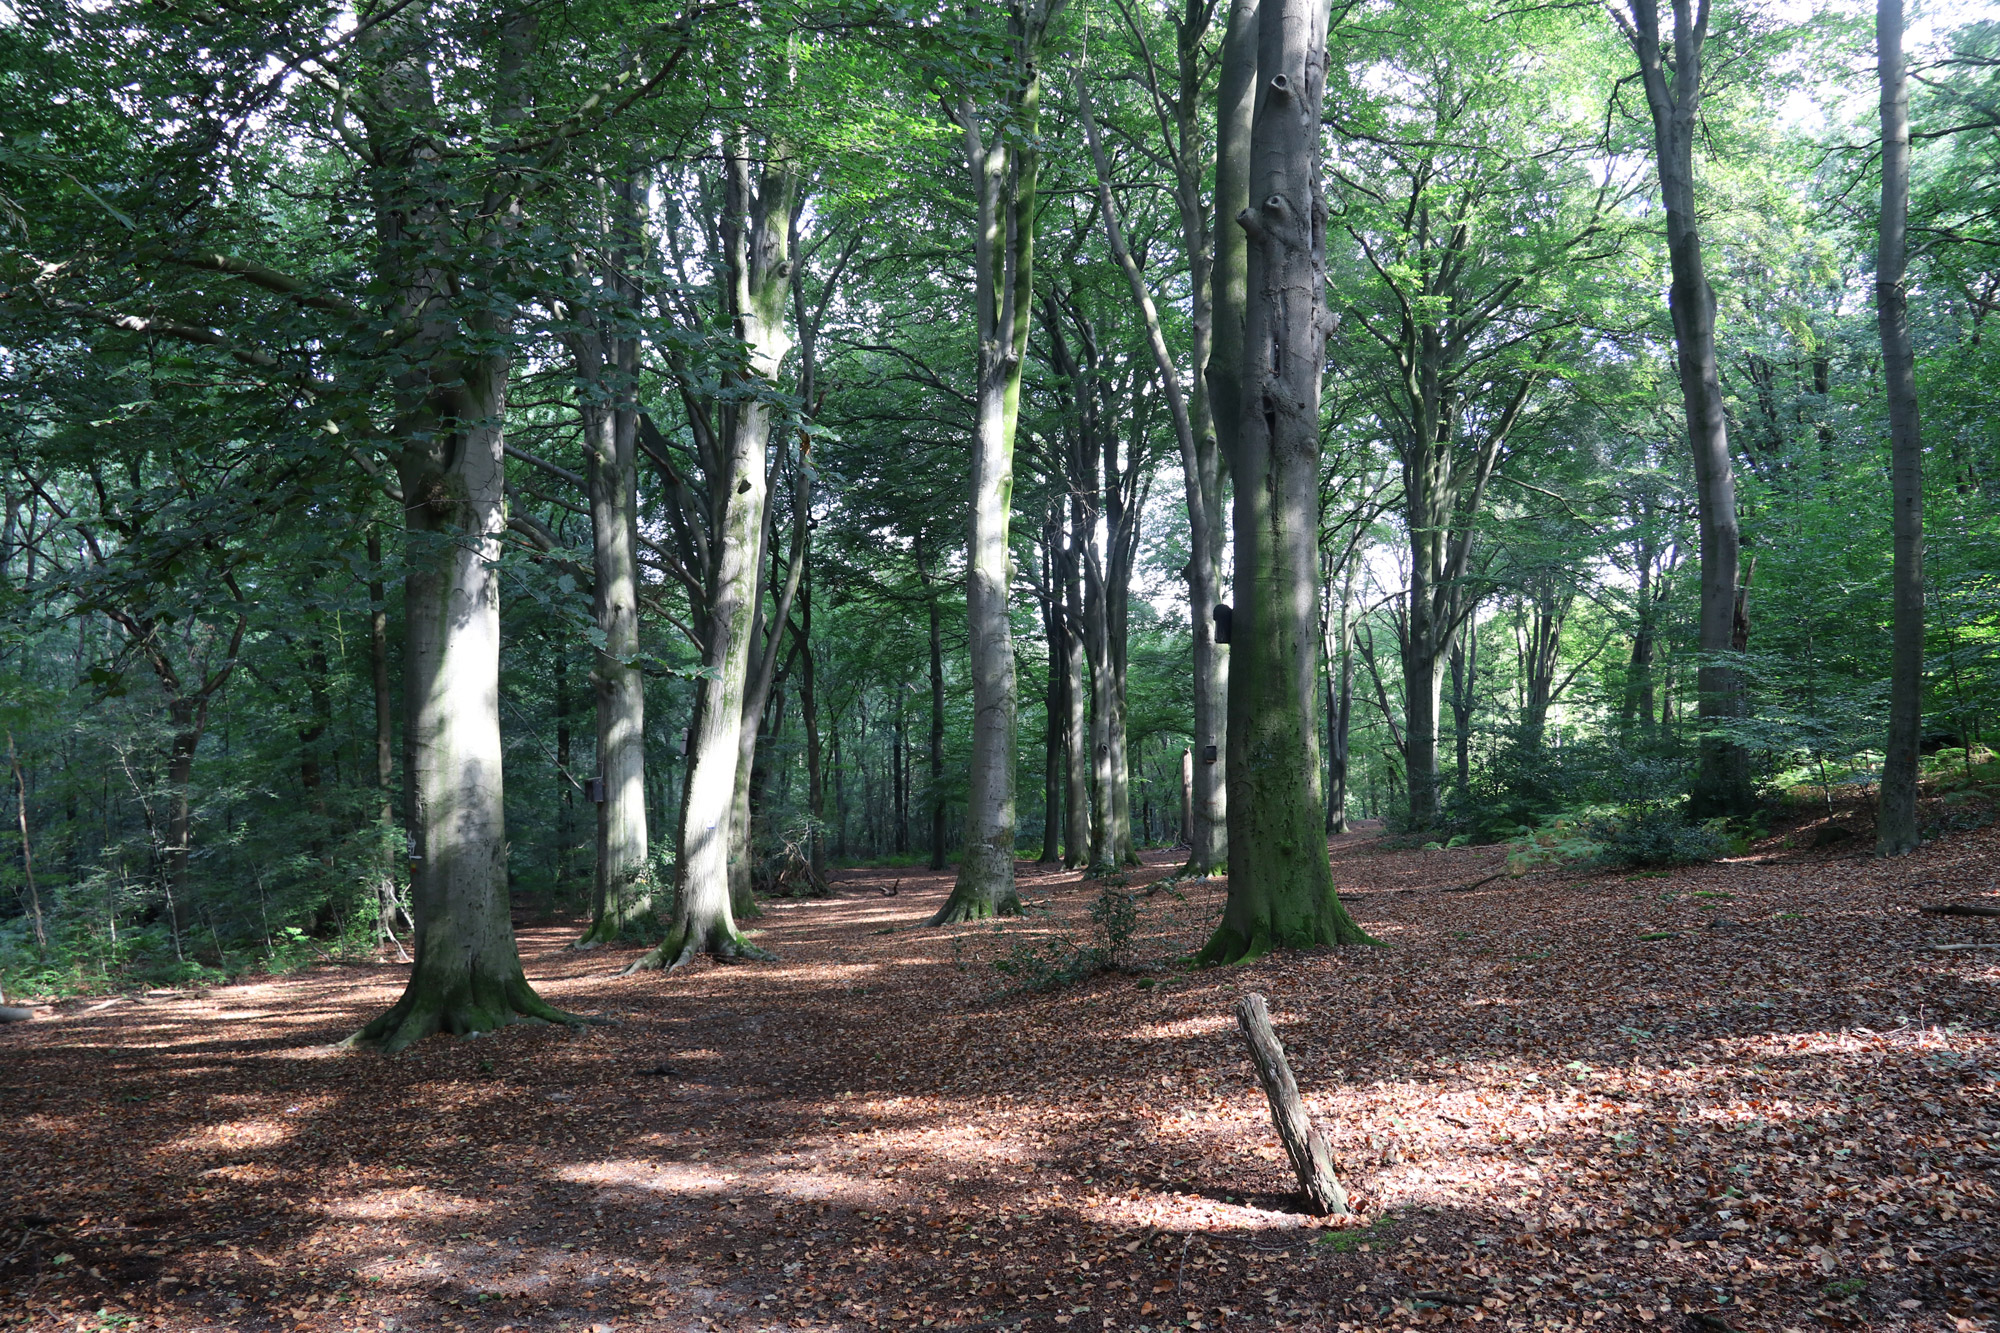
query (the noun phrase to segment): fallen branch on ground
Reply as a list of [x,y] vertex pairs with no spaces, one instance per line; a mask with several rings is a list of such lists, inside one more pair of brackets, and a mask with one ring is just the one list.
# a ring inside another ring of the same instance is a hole
[[1933,915],[2000,918],[2000,906],[1958,903],[1926,905],[1919,907],[1920,912]]

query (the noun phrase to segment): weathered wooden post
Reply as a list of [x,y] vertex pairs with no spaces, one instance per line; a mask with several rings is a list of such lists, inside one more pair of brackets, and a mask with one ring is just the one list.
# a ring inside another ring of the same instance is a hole
[[1347,1197],[1335,1174],[1329,1142],[1323,1132],[1313,1125],[1305,1109],[1282,1046],[1273,1029],[1264,997],[1253,993],[1240,997],[1234,1013],[1242,1030],[1261,1083],[1269,1101],[1274,1125],[1296,1172],[1306,1205],[1317,1215],[1347,1213]]

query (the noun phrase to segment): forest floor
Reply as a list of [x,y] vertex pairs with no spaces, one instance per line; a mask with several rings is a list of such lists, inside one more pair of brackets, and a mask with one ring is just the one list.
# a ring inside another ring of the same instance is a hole
[[[941,931],[924,928],[948,881],[920,871],[842,871],[832,899],[775,903],[757,925],[779,961],[615,979],[626,952],[570,953],[575,922],[524,927],[521,952],[543,995],[616,1024],[431,1041],[396,1059],[328,1049],[398,994],[399,967],[333,967],[216,990],[75,1001],[0,1032],[0,1325],[51,1330],[1057,1330],[1402,1329],[1447,1323],[1513,1329],[1995,1328],[2000,1148],[2000,951],[1934,945],[2000,942],[2000,921],[1922,916],[1917,905],[1991,894],[2000,863],[2000,828],[1951,834],[1894,864],[1872,860],[1860,838],[1812,851],[1776,835],[1740,859],[1668,873],[1550,873],[1460,889],[1501,867],[1502,849],[1396,850],[1373,829],[1335,840],[1336,875],[1357,918],[1389,947],[1275,957],[1238,969],[1189,974],[1165,963],[1202,942],[1223,901],[1219,881],[1144,892],[1175,860],[1163,852],[1130,877],[1141,908],[1132,969],[1031,993],[1035,964],[999,971],[1035,938],[1088,945],[1099,884],[1023,862],[1027,919]],[[1244,991],[1266,994],[1312,1112],[1327,1127],[1358,1217],[1302,1217],[1230,1009]]]

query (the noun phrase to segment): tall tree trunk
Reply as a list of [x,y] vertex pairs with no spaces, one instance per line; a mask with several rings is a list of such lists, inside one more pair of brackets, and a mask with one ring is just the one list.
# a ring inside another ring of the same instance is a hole
[[1922,506],[1922,446],[1912,347],[1907,318],[1907,218],[1910,166],[1908,97],[1904,62],[1902,0],[1877,0],[1877,32],[1883,165],[1877,265],[1877,306],[1890,420],[1894,564],[1890,718],[1878,814],[1877,853],[1887,857],[1914,851],[1920,840],[1916,813],[1924,662],[1924,606]]
[[1181,799],[1178,839],[1184,843],[1191,843],[1194,820],[1194,759],[1192,748],[1183,748],[1180,758]]
[[1700,113],[1703,48],[1707,34],[1708,0],[1672,0],[1671,56],[1663,53],[1658,0],[1630,0],[1630,15],[1613,10],[1637,56],[1655,131],[1656,156],[1666,214],[1671,276],[1670,300],[1681,388],[1695,472],[1699,513],[1700,602],[1698,708],[1704,729],[1699,745],[1699,766],[1690,795],[1690,812],[1696,819],[1746,814],[1754,805],[1747,750],[1713,731],[1741,715],[1744,703],[1741,676],[1720,658],[1732,648],[1737,620],[1740,539],[1725,410],[1715,352],[1715,299],[1706,275],[1696,211],[1692,156]]
[[[360,50],[388,53],[373,93],[386,114],[371,126],[372,149],[383,166],[375,207],[380,279],[395,293],[388,323],[422,328],[407,369],[397,378],[396,462],[408,541],[405,583],[404,690],[415,958],[405,990],[396,1003],[347,1040],[395,1051],[438,1031],[467,1034],[522,1020],[577,1022],[538,997],[525,979],[512,930],[507,884],[499,697],[499,538],[507,526],[503,430],[513,330],[494,253],[513,216],[511,180],[491,184],[479,216],[498,219],[470,273],[421,268],[455,243],[439,243],[460,210],[429,192],[437,159],[427,10],[418,6],[367,31]],[[520,78],[534,46],[535,20],[517,15],[502,24],[496,68],[496,125],[525,116]],[[462,285],[477,287],[487,298],[466,314],[448,304]]]
[[[1259,90],[1260,0],[1231,0],[1221,51],[1217,103],[1213,263],[1211,273],[1212,341],[1205,378],[1219,466],[1233,475],[1244,408],[1245,383],[1246,311],[1249,298],[1249,235],[1239,221],[1250,208],[1253,125]],[[1220,741],[1208,775],[1211,788],[1206,871],[1213,874],[1228,862],[1234,819],[1230,807],[1231,767],[1240,748],[1228,733],[1236,716],[1232,635],[1230,648],[1218,647],[1210,707],[1219,711],[1216,727]],[[1219,542],[1223,539],[1219,484],[1215,527],[1217,603],[1221,603]],[[1200,869],[1201,847],[1190,858],[1190,869]],[[1212,639],[1216,606],[1206,609]],[[1202,814],[1197,810],[1197,838],[1202,834]]]
[[1009,544],[1015,430],[1031,315],[1040,96],[1039,50],[1045,25],[1060,0],[1010,0],[1009,44],[1013,77],[1000,122],[982,135],[973,93],[961,93],[956,111],[977,208],[974,254],[977,378],[967,573],[969,652],[973,692],[973,742],[967,794],[965,851],[952,894],[931,920],[936,926],[1020,911],[1014,878],[1016,681],[1009,603],[1011,566]]
[[405,714],[413,761],[411,867],[415,960],[402,998],[348,1040],[393,1052],[436,1032],[479,1033],[522,1019],[574,1021],[537,997],[524,976],[512,932],[507,885],[499,700],[499,538],[506,525],[502,427],[510,362],[503,353],[460,362],[457,374],[403,425],[403,437],[422,441],[406,447],[397,463],[403,496],[423,498],[405,508],[411,550],[405,584]]
[[567,634],[559,628],[554,636],[552,665],[555,721],[556,812],[557,848],[556,889],[560,898],[567,903],[575,849],[575,781],[573,775],[573,736],[570,722],[571,708],[567,654]]
[[1352,556],[1348,559],[1340,597],[1334,660],[1328,661],[1329,716],[1329,784],[1326,831],[1332,836],[1349,832],[1347,804],[1349,776],[1349,747],[1354,671],[1353,625],[1351,613],[1355,577],[1359,561]]
[[811,821],[808,863],[815,891],[823,891],[826,883],[827,845],[823,748],[816,688],[816,661],[812,641],[812,596],[811,571],[809,563],[802,577],[798,597],[799,617],[792,627],[800,668],[800,706],[805,730],[809,812]]
[[896,707],[893,729],[892,771],[894,819],[894,851],[900,855],[909,852],[910,819],[910,790],[909,751],[907,731],[907,685],[899,684],[896,693]]
[[[28,811],[27,789],[15,745],[12,728],[6,730],[7,752],[15,787],[18,832],[20,837],[23,873],[31,924],[38,952],[45,952],[48,946],[47,933],[35,877]],[[10,500],[9,526],[13,518]],[[0,556],[0,568],[4,568],[4,556]]]
[[601,798],[595,806],[595,871],[592,890],[592,923],[576,943],[581,949],[614,942],[652,911],[645,776],[644,685],[639,663],[637,528],[638,341],[617,326],[622,313],[638,306],[640,294],[630,274],[641,245],[639,215],[646,189],[645,177],[633,171],[614,184],[606,287],[622,309],[591,314],[589,331],[574,338],[583,402],[585,477],[593,534],[593,616],[600,634],[591,672]]
[[936,587],[928,571],[919,567],[926,594],[928,626],[930,703],[928,747],[928,776],[930,816],[929,867],[935,871],[944,869],[946,861],[946,811],[943,774],[944,758],[945,696],[940,609]]
[[[1080,70],[1077,76],[1077,96],[1095,169],[1099,211],[1104,220],[1108,245],[1122,271],[1144,327],[1155,370],[1167,404],[1181,454],[1190,527],[1190,603],[1194,638],[1196,739],[1206,745],[1216,731],[1212,707],[1217,699],[1210,687],[1216,668],[1211,611],[1215,597],[1211,496],[1202,448],[1152,294],[1127,244],[1110,185],[1110,164],[1091,112],[1087,88]],[[1115,645],[1117,711],[1112,746],[1122,751],[1124,732],[1124,651]],[[1127,845],[1114,853],[1119,861],[1134,865],[1138,858],[1129,841],[1129,787],[1121,781],[1113,797],[1126,805]],[[1111,433],[1107,431],[1107,496],[1118,488]],[[1113,505],[1106,505],[1116,543],[1119,515]],[[1122,753],[1112,756],[1112,774],[1122,773]],[[1197,296],[1203,323],[1207,314],[1204,290]],[[1123,592],[1122,587],[1106,589],[1114,597]],[[1206,861],[1197,870],[1207,873]]]
[[1258,17],[1257,100],[1250,145],[1252,204],[1237,219],[1249,236],[1241,415],[1232,462],[1236,567],[1228,728],[1230,764],[1228,893],[1222,921],[1198,957],[1203,964],[1240,962],[1279,948],[1367,941],[1335,894],[1324,832],[1316,719],[1317,605],[1321,374],[1329,322],[1324,303],[1326,208],[1321,188],[1319,146],[1328,13],[1324,0],[1263,0]]
[[1040,863],[1049,864],[1061,861],[1063,796],[1066,773],[1067,698],[1066,693],[1067,639],[1062,572],[1063,508],[1059,502],[1051,504],[1041,535],[1041,567],[1037,582],[1047,648],[1047,668],[1045,689],[1044,780],[1044,829]]
[[728,148],[724,228],[734,332],[746,359],[738,388],[745,391],[730,412],[727,453],[712,541],[714,570],[707,611],[704,665],[710,674],[700,681],[693,754],[686,792],[675,916],[664,941],[626,969],[681,967],[704,952],[725,958],[770,956],[749,942],[738,929],[732,903],[730,856],[739,806],[738,770],[745,761],[742,730],[758,722],[745,714],[757,621],[773,407],[770,397],[791,344],[785,320],[791,270],[790,229],[799,171],[781,148],[771,144],[754,188],[747,135],[737,133]]
[[1091,760],[1088,718],[1088,695],[1081,568],[1082,550],[1076,506],[1072,503],[1068,538],[1064,550],[1062,597],[1064,680],[1065,813],[1064,868],[1079,868],[1089,863],[1091,835]]
[[394,808],[395,754],[393,742],[393,697],[391,693],[387,635],[388,619],[383,569],[383,549],[378,528],[372,521],[367,528],[366,547],[371,577],[368,587],[370,603],[369,630],[374,733],[374,778],[378,794],[377,944],[393,943],[400,962],[410,959],[395,931],[398,919],[408,920],[398,889]]

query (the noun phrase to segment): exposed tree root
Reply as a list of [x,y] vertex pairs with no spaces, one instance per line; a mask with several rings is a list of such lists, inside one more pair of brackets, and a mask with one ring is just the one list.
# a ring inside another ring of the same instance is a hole
[[1253,962],[1278,948],[1337,947],[1347,945],[1387,946],[1351,921],[1343,909],[1336,908],[1335,912],[1324,916],[1314,929],[1296,938],[1275,939],[1267,924],[1261,924],[1247,937],[1225,921],[1192,960],[1197,967],[1232,966]]
[[999,916],[1019,916],[1022,911],[1022,904],[1017,892],[1010,888],[1004,897],[997,903],[984,894],[960,885],[927,923],[931,926],[943,926],[990,919]]
[[755,945],[739,932],[724,929],[694,930],[683,927],[677,929],[661,944],[634,961],[617,975],[624,976],[647,970],[660,970],[670,973],[686,966],[705,953],[723,962],[760,961],[775,961],[776,955]]
[[472,1037],[515,1024],[559,1024],[580,1030],[592,1020],[556,1008],[540,998],[518,971],[512,979],[468,978],[462,984],[439,991],[415,979],[394,1006],[339,1044],[343,1047],[375,1050],[385,1054],[393,1054],[437,1033]]

